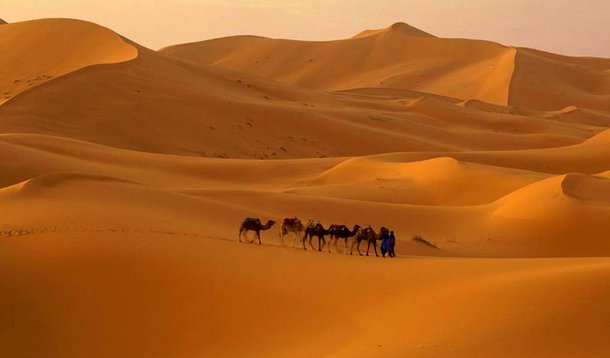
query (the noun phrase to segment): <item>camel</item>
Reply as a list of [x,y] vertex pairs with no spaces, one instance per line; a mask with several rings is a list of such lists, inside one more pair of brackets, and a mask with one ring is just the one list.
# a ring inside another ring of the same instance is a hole
[[[276,222],[270,219],[264,226],[261,222],[259,218],[250,218],[252,217],[244,219],[242,223],[239,230],[239,242],[241,242],[242,233],[247,241],[246,235],[248,231],[254,231],[258,240],[258,244],[262,244],[260,236],[260,231],[264,231],[270,229]],[[251,243],[254,239],[250,241]]]
[[348,239],[355,236],[359,232],[360,226],[356,224],[351,232],[346,225],[336,225],[334,224],[329,227],[329,232],[330,236],[328,244],[328,252],[331,253],[331,244],[334,238],[335,247],[338,251],[337,242],[340,238],[344,239],[345,245],[345,252],[347,255],[347,243]]
[[295,218],[285,218],[281,226],[280,230],[279,235],[282,245],[284,245],[284,236],[289,233],[294,233],[293,238],[291,246],[293,248],[297,237],[301,238],[301,233],[304,231],[305,227],[302,223],[298,218],[294,217]]
[[356,235],[354,240],[351,245],[350,255],[353,254],[353,249],[357,244],[357,249],[358,253],[362,256],[362,254],[359,249],[359,244],[360,246],[361,241],[366,240],[367,242],[367,249],[366,256],[369,256],[369,250],[372,243],[374,250],[376,256],[378,257],[377,248],[377,242],[381,237],[383,233],[389,230],[385,227],[381,227],[379,233],[376,233],[374,229],[370,225],[365,228],[361,228]]
[[321,223],[315,223],[310,219],[307,226],[305,229],[305,233],[302,239],[303,248],[306,250],[305,241],[309,236],[309,244],[312,249],[315,250],[312,243],[312,239],[314,236],[318,237],[318,251],[321,251],[322,243],[325,243],[325,236],[329,234],[329,230],[324,228]]

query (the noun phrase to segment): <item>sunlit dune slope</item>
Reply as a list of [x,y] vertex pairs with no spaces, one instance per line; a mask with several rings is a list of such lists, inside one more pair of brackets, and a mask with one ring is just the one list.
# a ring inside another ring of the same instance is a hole
[[0,27],[0,89],[0,104],[24,91],[28,90],[58,77],[82,68],[95,65],[129,61],[137,56],[137,49],[129,44],[118,35],[110,30],[84,21],[63,19],[43,19],[10,24]]

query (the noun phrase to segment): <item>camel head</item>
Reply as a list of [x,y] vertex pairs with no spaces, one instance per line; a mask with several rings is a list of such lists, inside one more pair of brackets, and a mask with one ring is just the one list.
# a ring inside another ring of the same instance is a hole
[[263,230],[267,230],[271,228],[276,222],[274,220],[270,220],[264,225],[260,226],[260,229]]

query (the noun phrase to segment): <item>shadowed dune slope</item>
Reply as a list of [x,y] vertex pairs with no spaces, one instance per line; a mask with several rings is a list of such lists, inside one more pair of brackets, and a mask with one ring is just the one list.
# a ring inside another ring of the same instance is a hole
[[580,107],[606,111],[610,111],[610,59],[594,58],[577,58],[558,55],[530,49],[518,49],[515,62],[515,71],[511,82],[509,99],[508,103],[512,105],[547,110],[558,110],[565,107],[574,105]]
[[0,105],[7,100],[12,98],[27,90],[58,77],[85,67],[101,64],[124,62],[137,57],[137,49],[125,41],[118,35],[110,30],[84,21],[63,19],[43,19],[10,24],[0,27],[0,89]]

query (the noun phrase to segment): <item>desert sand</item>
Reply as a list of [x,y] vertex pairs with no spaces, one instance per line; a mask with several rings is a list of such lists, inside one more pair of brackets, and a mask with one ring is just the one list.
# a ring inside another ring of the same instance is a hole
[[[604,357],[610,355],[610,131],[610,59],[569,57],[478,40],[439,38],[403,23],[362,32],[349,39],[315,42],[238,36],[150,50],[100,25],[71,19],[45,19],[0,25],[0,242],[0,357],[191,357],[208,356],[365,357],[541,357]],[[236,242],[239,225],[248,216],[277,221],[294,216],[330,224],[387,226],[396,232],[398,257],[392,259],[292,248],[278,239],[278,224],[262,234],[263,245]],[[412,240],[418,234],[432,245]]]

